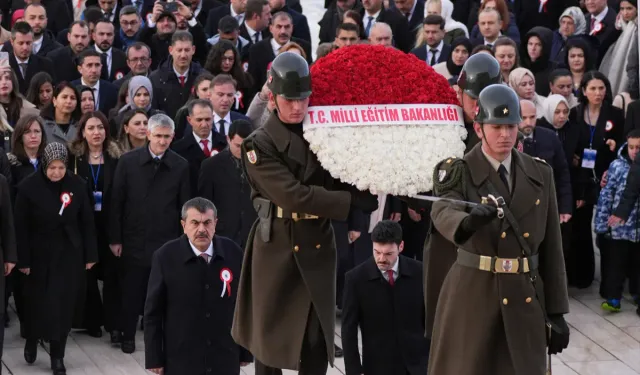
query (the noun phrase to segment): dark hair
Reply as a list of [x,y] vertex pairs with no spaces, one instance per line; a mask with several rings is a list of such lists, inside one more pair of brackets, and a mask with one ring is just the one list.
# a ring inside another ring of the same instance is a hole
[[127,47],[126,51],[127,59],[129,58],[128,52],[133,49],[134,50],[138,50],[143,49],[143,48],[147,50],[149,54],[150,57],[151,55],[151,50],[149,46],[142,42],[135,42],[133,43]]
[[346,23],[344,21],[345,18],[350,18],[356,21],[359,31],[360,39],[366,39],[366,35],[364,33],[364,24],[362,18],[362,17],[357,11],[353,10],[347,10],[343,15],[342,19],[342,23]]
[[198,99],[200,98],[197,95],[197,89],[200,84],[205,81],[209,81],[213,80],[214,76],[210,73],[206,71],[203,72],[197,76],[192,87],[192,91],[189,100]]
[[584,75],[580,84],[580,89],[578,93],[578,100],[580,104],[587,105],[588,103],[588,98],[584,95],[584,91],[588,85],[590,81],[595,80],[600,80],[604,83],[606,92],[605,97],[603,102],[612,103],[613,99],[613,96],[610,83],[607,77],[602,73],[596,70],[593,70],[588,72]]
[[596,69],[596,59],[592,51],[593,49],[589,43],[580,36],[568,38],[565,47],[565,51],[564,66],[570,70],[570,66],[568,61],[569,57],[569,53],[571,49],[575,48],[582,49],[584,56],[584,72],[587,72],[591,70]]
[[269,4],[267,0],[248,0],[246,4],[245,11],[245,20],[251,20],[255,14],[256,15],[261,16],[264,6]]
[[90,23],[96,24],[99,20],[104,18],[104,14],[102,13],[102,9],[98,6],[90,6],[85,9],[83,13],[84,17],[85,22],[86,20],[87,26],[87,28]]
[[95,94],[92,88],[89,87],[84,85],[78,85],[77,88],[79,93],[78,104],[81,108],[82,96],[82,94],[85,92],[89,92],[91,93],[95,106]]
[[215,76],[220,74],[224,74],[221,69],[221,64],[225,53],[229,50],[233,51],[234,57],[234,63],[229,73],[237,82],[236,88],[249,88],[253,86],[253,81],[252,76],[245,72],[241,64],[241,57],[234,45],[229,40],[220,40],[213,46],[212,46],[208,54],[206,63],[204,68]]
[[[45,6],[40,3],[31,2],[31,3],[25,5],[25,7],[23,8],[26,14],[27,9],[30,7],[42,7],[45,11],[45,15],[47,15],[47,12]],[[0,17],[2,14],[2,12],[0,12]]]
[[554,84],[555,82],[558,78],[567,76],[572,77],[572,76],[571,72],[567,69],[561,68],[557,68],[552,71],[549,75],[549,79],[548,80],[550,84]]
[[174,32],[171,39],[171,46],[174,46],[178,41],[185,42],[190,42],[192,45],[194,41],[192,35],[189,31],[183,30],[179,30]]
[[126,102],[128,95],[128,91],[129,85],[131,78],[124,80],[118,92],[117,101],[115,109],[119,110],[127,104]]
[[128,15],[135,14],[139,16],[137,10],[135,6],[131,5],[126,5],[121,8],[118,17],[120,17],[126,15]]
[[633,138],[635,139],[640,138],[640,129],[633,129],[628,133],[626,138],[627,140]]
[[212,210],[214,214],[214,218],[217,217],[217,210],[214,204],[209,200],[205,198],[200,197],[196,197],[191,199],[184,203],[181,210],[181,216],[182,220],[186,220],[187,215],[187,211],[192,208],[197,210],[200,213],[205,213],[209,210]]
[[[501,36],[497,38],[497,39],[494,43],[492,49],[492,53],[495,57],[495,52],[497,51],[497,47],[505,46],[509,46],[514,48],[516,57],[516,60],[512,70],[520,66],[520,60],[519,51],[516,43],[510,38],[506,36]],[[484,0],[487,1],[489,0]]]
[[[102,17],[96,21],[94,25],[96,26],[101,23],[106,23],[114,27],[114,31],[115,29],[115,25],[108,19],[104,17]],[[95,29],[94,27],[94,31],[95,33]],[[114,32],[115,34],[115,31]]]
[[32,78],[29,85],[26,95],[26,100],[30,102],[35,105],[39,109],[44,104],[40,102],[40,90],[42,86],[46,83],[50,83],[53,89],[53,80],[51,76],[46,72],[37,72]]
[[336,36],[338,36],[342,30],[350,32],[356,32],[359,36],[360,32],[360,28],[356,25],[351,23],[341,23],[336,29]]
[[445,20],[439,15],[431,14],[433,15],[428,15],[423,21],[423,25],[438,25],[442,31],[443,29],[444,31],[445,24]]
[[19,91],[19,85],[16,73],[12,69],[8,71],[9,77],[12,83],[12,89],[9,95],[9,102],[7,114],[7,121],[10,126],[14,126],[18,121],[20,117],[20,113],[23,105],[23,97]]
[[200,106],[210,108],[213,112],[213,107],[211,102],[209,100],[203,99],[193,99],[187,103],[187,108],[189,116],[193,116],[193,110],[195,106]]
[[68,34],[70,34],[71,33],[74,26],[79,26],[83,28],[86,28],[89,33],[90,29],[88,23],[83,20],[77,20],[79,21],[75,21],[69,26],[68,30]]
[[75,139],[71,141],[70,147],[72,148],[77,147],[82,144],[86,142],[86,140],[83,136],[83,131],[89,119],[94,118],[99,119],[103,126],[105,131],[105,138],[103,142],[103,150],[107,150],[107,146],[110,141],[109,122],[105,115],[99,111],[92,111],[84,114],[81,118],[78,124]]
[[149,116],[145,110],[141,108],[137,108],[139,109],[125,111],[124,115],[123,115],[121,124],[119,124],[120,128],[119,129],[117,139],[121,142],[125,141],[126,134],[124,128],[132,119],[134,117],[138,114],[143,114],[148,120]]
[[11,37],[14,41],[17,33],[23,34],[26,34],[33,33],[33,31],[31,27],[27,22],[22,21],[20,22],[16,22],[13,26],[11,30]]
[[87,57],[96,57],[100,59],[101,58],[101,54],[97,52],[94,48],[86,48],[86,49],[79,53],[76,58],[76,62],[77,66],[81,66],[84,62]]
[[[66,81],[62,81],[55,86],[53,93],[53,98],[57,98],[63,90],[68,88],[72,90],[76,96],[77,103],[75,108],[71,116],[71,122],[76,121],[81,117],[80,100],[81,97],[76,87]],[[41,111],[41,115],[44,119],[51,120],[55,120],[55,108],[52,100],[50,104]]]
[[482,44],[483,45],[478,45],[472,49],[470,56],[474,55],[480,52],[484,51],[488,52],[491,56],[494,56],[494,52],[493,52],[492,48],[486,45]]
[[22,117],[17,123],[12,134],[11,144],[12,152],[19,160],[27,160],[29,159],[24,148],[23,140],[23,136],[30,128],[33,122],[37,122],[39,124],[42,136],[40,145],[37,152],[38,159],[43,153],[47,143],[46,138],[46,133],[44,127],[44,119],[38,115],[30,114]]
[[218,23],[217,27],[219,32],[222,33],[228,34],[239,30],[240,26],[237,19],[230,15],[225,15],[227,16],[222,17]]
[[272,25],[275,20],[275,19],[284,17],[287,18],[293,25],[293,19],[291,15],[285,11],[279,11],[272,15],[271,23]]
[[211,86],[212,88],[219,85],[229,84],[233,85],[236,90],[237,88],[237,82],[231,75],[225,74],[217,74],[211,82]]
[[[494,0],[496,3],[496,7],[495,9],[499,15],[499,17],[503,24],[501,29],[503,32],[507,30],[509,25],[510,19],[510,15],[509,10],[507,4],[505,0]],[[483,1],[480,6],[478,13],[478,16],[484,10],[487,3],[487,1]]]
[[400,224],[394,221],[390,220],[382,220],[374,227],[371,233],[371,239],[373,243],[388,244],[395,243],[396,245],[400,245],[402,241],[403,233]]
[[232,139],[236,134],[241,138],[246,138],[250,135],[253,130],[253,126],[251,122],[246,120],[240,119],[232,122],[229,128],[228,133],[229,139]]

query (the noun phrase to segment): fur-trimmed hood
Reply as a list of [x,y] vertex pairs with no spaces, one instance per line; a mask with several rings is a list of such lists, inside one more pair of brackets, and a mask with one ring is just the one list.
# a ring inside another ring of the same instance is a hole
[[[86,142],[76,142],[69,143],[68,147],[71,154],[75,157],[80,157],[86,154],[87,150]],[[106,150],[108,155],[112,158],[119,159],[123,152],[117,143],[113,141],[109,141],[108,145]]]

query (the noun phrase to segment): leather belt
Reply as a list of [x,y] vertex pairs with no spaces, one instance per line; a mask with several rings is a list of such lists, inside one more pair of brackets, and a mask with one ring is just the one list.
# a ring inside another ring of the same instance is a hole
[[315,215],[306,214],[302,213],[297,213],[293,212],[291,213],[285,212],[282,208],[278,206],[276,212],[276,217],[279,218],[287,219],[291,219],[295,221],[304,220],[314,219],[318,219],[319,217]]
[[475,254],[458,248],[457,263],[463,266],[489,272],[498,273],[505,273],[514,274],[527,273],[538,268],[539,263],[539,259],[537,254],[530,257],[512,258],[507,258],[493,257]]

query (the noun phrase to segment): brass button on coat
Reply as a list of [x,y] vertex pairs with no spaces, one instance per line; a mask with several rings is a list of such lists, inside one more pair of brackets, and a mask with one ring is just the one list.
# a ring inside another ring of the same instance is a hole
[[531,303],[532,299],[531,297],[527,297],[525,301],[527,304],[530,303]]
[[540,199],[537,199],[535,203],[537,205],[541,204],[540,203]]
[[528,238],[530,236],[528,232],[524,233],[523,236],[524,238]]
[[502,232],[501,237],[502,239],[506,238],[506,232]]
[[297,252],[299,251],[299,246],[295,245],[297,246],[294,246],[294,251]]
[[316,249],[320,249],[321,247],[320,243],[319,245],[318,243],[316,246]]
[[508,304],[508,299],[506,298],[505,297],[502,301],[503,304],[506,305]]

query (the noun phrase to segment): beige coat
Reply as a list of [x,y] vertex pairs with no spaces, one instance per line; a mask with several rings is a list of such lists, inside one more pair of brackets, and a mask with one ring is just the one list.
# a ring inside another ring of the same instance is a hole
[[[455,374],[474,375],[544,375],[546,359],[546,333],[544,316],[528,274],[497,274],[463,266],[455,263],[445,279],[438,302],[429,363],[429,375]],[[466,163],[458,163],[455,168],[464,168],[462,180],[440,196],[480,203],[479,187],[488,179],[505,199],[534,255],[539,253],[540,261],[539,269],[530,273],[537,278],[538,293],[549,315],[568,313],[567,287],[553,174],[551,167],[524,154],[512,150],[514,182],[513,194],[509,195],[496,172],[484,156],[479,143],[464,159]],[[506,221],[497,218],[457,247],[466,251],[482,255],[516,258],[522,255],[514,230]],[[434,225],[445,238],[453,243],[456,232],[468,214],[460,208],[446,203],[435,202],[431,214]]]
[[[333,179],[321,167],[317,159],[299,136],[292,132],[273,114],[263,127],[258,128],[242,143],[243,160],[252,189],[252,198],[260,197],[268,199],[287,213],[293,212],[316,215],[319,219],[301,220],[275,218],[277,211],[274,206],[270,239],[266,243],[262,237],[261,227],[254,224],[247,242],[240,281],[232,331],[234,340],[253,354],[257,360],[270,367],[297,370],[311,304],[319,317],[330,364],[334,362],[334,350],[336,267],[336,248],[331,219],[345,221],[350,207],[350,193],[345,191],[332,191]],[[255,152],[254,164],[248,159],[251,152]]]

